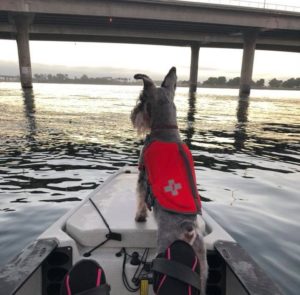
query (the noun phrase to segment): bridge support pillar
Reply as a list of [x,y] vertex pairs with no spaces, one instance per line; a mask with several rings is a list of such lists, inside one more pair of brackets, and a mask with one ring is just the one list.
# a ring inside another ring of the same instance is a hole
[[32,80],[31,61],[30,57],[29,38],[29,27],[31,19],[30,17],[22,16],[16,16],[15,21],[17,32],[16,38],[18,50],[19,63],[20,77],[22,88],[32,88]]
[[193,93],[197,91],[198,73],[198,69],[199,53],[199,49],[200,49],[199,45],[192,45],[191,48],[191,57],[190,76],[190,82],[189,89],[190,93]]
[[254,59],[257,33],[255,32],[249,32],[244,34],[244,39],[243,54],[241,72],[239,93],[240,97],[248,97],[250,94],[252,78],[253,68]]

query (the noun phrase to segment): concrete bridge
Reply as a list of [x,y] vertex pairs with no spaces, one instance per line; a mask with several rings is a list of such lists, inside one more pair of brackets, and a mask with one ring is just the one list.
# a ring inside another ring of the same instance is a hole
[[198,69],[199,49],[203,47],[226,48],[243,48],[243,58],[241,68],[241,75],[240,96],[246,96],[250,95],[250,89],[255,49],[300,52],[300,13],[292,12],[198,3],[158,0],[55,0],[48,1],[37,0],[0,0],[0,39],[16,39],[18,48],[21,81],[23,89],[32,87],[32,78],[29,45],[29,40],[108,42],[142,44],[149,44],[183,46],[191,46],[190,92],[196,91]]

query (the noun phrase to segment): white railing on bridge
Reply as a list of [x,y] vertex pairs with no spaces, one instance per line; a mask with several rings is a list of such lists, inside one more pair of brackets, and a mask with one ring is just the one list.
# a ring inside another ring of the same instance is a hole
[[255,8],[277,10],[287,11],[300,12],[300,6],[296,6],[281,4],[270,3],[266,0],[262,0],[261,2],[254,1],[240,0],[176,0],[179,1],[192,2],[207,3],[225,5],[239,6]]

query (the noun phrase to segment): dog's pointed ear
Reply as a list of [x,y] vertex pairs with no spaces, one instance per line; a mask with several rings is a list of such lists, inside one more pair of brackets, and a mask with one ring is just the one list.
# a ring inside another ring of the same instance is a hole
[[174,91],[176,87],[177,77],[176,72],[176,68],[174,67],[172,67],[169,71],[164,80],[162,83],[161,87],[167,88]]
[[134,77],[136,80],[143,80],[145,90],[146,88],[155,87],[155,84],[151,78],[146,75],[142,74],[138,74],[134,75]]

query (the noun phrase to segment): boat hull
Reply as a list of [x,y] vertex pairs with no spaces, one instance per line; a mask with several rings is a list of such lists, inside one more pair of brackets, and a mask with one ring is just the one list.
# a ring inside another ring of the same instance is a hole
[[[156,256],[156,235],[157,225],[151,212],[146,223],[138,223],[134,221],[135,211],[135,190],[138,172],[133,168],[123,168],[108,179],[94,191],[84,198],[80,204],[68,212],[43,233],[35,242],[24,250],[22,259],[16,259],[0,270],[1,295],[58,295],[65,275],[75,263],[82,259],[92,259],[97,261],[105,271],[107,279],[111,287],[111,295],[126,295],[132,293],[125,288],[123,280],[124,274],[123,263],[125,266],[125,273],[132,287],[136,287],[131,281],[137,269],[128,256],[124,264],[124,251],[131,256],[136,251],[140,259],[147,248],[147,260],[149,264]],[[203,208],[203,218],[199,216],[199,224],[204,235],[209,267],[209,277],[207,285],[207,295],[236,295],[253,294],[270,295],[280,294],[280,292],[257,265],[223,228],[218,225]],[[151,278],[151,273],[144,275],[145,279]],[[148,294],[154,294],[150,285]],[[107,239],[109,233],[113,239]],[[266,278],[261,285],[261,278]],[[35,261],[30,265],[29,260]]]

